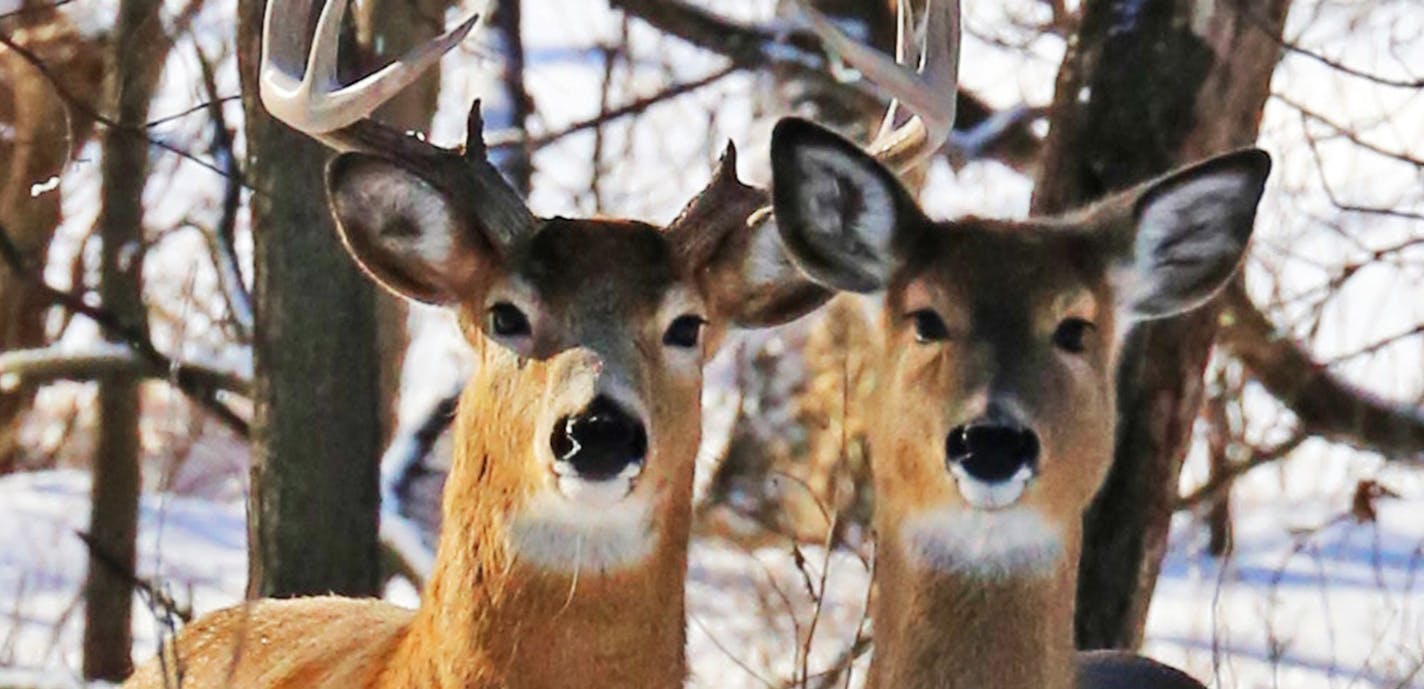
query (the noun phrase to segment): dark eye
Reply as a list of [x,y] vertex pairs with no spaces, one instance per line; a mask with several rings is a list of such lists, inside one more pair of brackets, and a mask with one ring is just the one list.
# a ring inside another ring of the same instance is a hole
[[938,314],[929,309],[922,309],[910,313],[908,317],[912,319],[917,340],[922,343],[949,339],[949,333],[945,324]]
[[505,302],[499,302],[489,308],[491,329],[495,335],[507,337],[527,336],[531,334],[531,325],[523,312],[512,304]]
[[1085,337],[1096,327],[1090,322],[1080,318],[1067,318],[1060,323],[1053,334],[1053,342],[1059,348],[1072,353],[1081,353],[1085,351]]
[[664,333],[662,340],[664,345],[686,348],[692,348],[697,347],[701,330],[705,322],[701,317],[693,315],[682,315],[673,320]]

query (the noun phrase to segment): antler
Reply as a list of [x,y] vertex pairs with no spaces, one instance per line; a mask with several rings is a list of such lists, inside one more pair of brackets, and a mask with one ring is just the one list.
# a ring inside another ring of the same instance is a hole
[[[470,32],[481,16],[475,13],[434,40],[416,48],[384,68],[349,85],[341,85],[337,77],[339,33],[349,0],[270,0],[264,18],[258,92],[265,107],[275,118],[339,151],[357,151],[400,161],[430,182],[470,196],[469,204],[487,237],[503,252],[533,230],[537,221],[517,193],[488,161],[483,140],[479,100],[472,105],[464,154],[444,149],[368,118],[374,110],[416,80]],[[323,2],[313,36],[305,32],[318,1]]]
[[[917,28],[907,0],[899,0],[896,59],[848,37],[825,16],[798,0],[816,33],[827,43],[828,47],[868,77],[861,82],[863,87],[881,91],[892,99],[878,135],[868,148],[879,160],[897,172],[904,172],[927,160],[947,140],[955,118],[960,32],[960,0],[929,0],[925,19]],[[708,187],[692,200],[669,228],[670,238],[687,253],[696,254],[719,242],[726,232],[770,217],[756,214],[767,203],[766,191],[742,184],[735,174],[735,151],[730,146]],[[905,123],[895,126],[901,104],[913,114]]]
[[[879,133],[867,149],[885,164],[898,172],[903,172],[927,160],[948,138],[955,119],[960,38],[960,0],[928,0],[924,21],[917,26],[908,0],[898,2],[898,27],[895,59],[848,36],[823,14],[809,6],[805,0],[797,0],[813,29],[831,50],[867,77],[857,83],[892,99]],[[910,119],[896,127],[896,120],[902,105],[912,113]]]
[[481,15],[474,14],[436,39],[416,48],[384,68],[350,85],[340,85],[337,74],[340,31],[349,0],[330,0],[322,7],[309,50],[305,50],[298,28],[308,25],[315,0],[270,0],[265,12],[260,75],[260,94],[263,104],[272,115],[292,127],[315,137],[342,129],[370,116],[375,109],[415,81],[444,54],[464,39]]

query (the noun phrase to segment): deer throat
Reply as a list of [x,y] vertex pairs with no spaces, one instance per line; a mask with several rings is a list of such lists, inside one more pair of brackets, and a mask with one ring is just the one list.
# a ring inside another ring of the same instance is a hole
[[868,688],[883,689],[906,687],[1029,689],[1068,689],[1075,686],[1073,619],[1077,561],[1076,549],[1067,548],[1049,562],[1034,561],[1031,569],[1014,573],[995,568],[938,567],[924,559],[914,543],[906,543],[902,533],[894,533],[880,549],[876,577],[879,594],[871,610],[876,627],[876,649],[872,661]]

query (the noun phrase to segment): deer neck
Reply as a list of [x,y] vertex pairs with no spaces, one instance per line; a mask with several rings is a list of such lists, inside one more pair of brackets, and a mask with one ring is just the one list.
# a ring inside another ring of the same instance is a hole
[[883,544],[878,550],[876,572],[878,596],[871,609],[877,637],[868,686],[873,689],[924,688],[1070,689],[1075,686],[1073,620],[1079,538],[1075,533],[1063,556],[1036,575],[993,575],[933,570],[911,561],[895,532],[881,529]]
[[444,497],[444,517],[435,566],[423,594],[422,603],[385,674],[387,686],[532,689],[577,686],[586,687],[681,687],[685,678],[683,597],[690,512],[691,477],[655,507],[651,522],[657,532],[651,554],[639,563],[608,572],[584,571],[573,575],[547,571],[520,559],[510,545],[508,530],[518,507],[527,501],[529,489],[515,476],[534,434],[532,401],[511,394],[538,381],[517,381],[523,370],[476,376],[467,387],[456,420],[456,447]]

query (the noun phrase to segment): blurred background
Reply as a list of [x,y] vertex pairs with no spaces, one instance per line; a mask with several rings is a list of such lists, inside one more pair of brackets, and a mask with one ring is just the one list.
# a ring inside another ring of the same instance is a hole
[[[262,0],[0,0],[0,687],[71,686],[121,678],[189,617],[254,596],[336,591],[414,604],[432,554],[454,397],[471,370],[466,346],[448,313],[398,302],[371,285],[349,262],[332,232],[319,175],[328,151],[265,116],[252,88]],[[1120,370],[1117,465],[1087,520],[1078,617],[1080,647],[1138,647],[1218,687],[1424,687],[1424,287],[1424,10],[1417,0],[965,0],[960,96],[956,132],[932,163],[906,180],[930,215],[1015,217],[1065,210],[1209,154],[1255,143],[1276,159],[1243,278],[1206,309],[1134,330]],[[766,184],[768,132],[778,116],[801,113],[866,142],[885,107],[810,36],[793,3],[780,0],[494,0],[492,15],[428,77],[377,114],[444,146],[461,142],[469,103],[482,98],[491,157],[540,216],[605,214],[666,224],[704,186],[725,143],[737,143],[742,179]],[[845,296],[809,319],[729,340],[708,367],[688,605],[692,687],[859,686],[874,634],[864,614],[873,550],[863,396],[871,384],[873,304]],[[358,0],[344,40],[343,67],[354,80],[477,8],[447,0]],[[894,42],[894,1],[813,0],[851,31],[889,51]],[[250,550],[249,532],[274,546]]]

